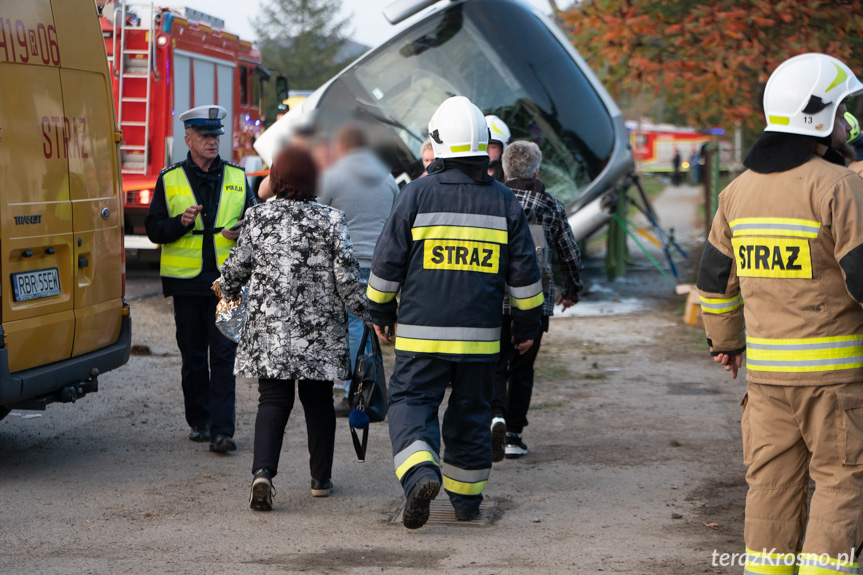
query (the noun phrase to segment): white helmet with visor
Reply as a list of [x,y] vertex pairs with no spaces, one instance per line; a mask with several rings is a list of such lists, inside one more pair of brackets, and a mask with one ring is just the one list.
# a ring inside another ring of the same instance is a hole
[[771,75],[765,89],[763,103],[767,124],[766,131],[822,137],[832,135],[837,107],[847,98],[863,91],[863,85],[849,67],[836,58],[821,53],[806,53],[791,58],[782,63]]

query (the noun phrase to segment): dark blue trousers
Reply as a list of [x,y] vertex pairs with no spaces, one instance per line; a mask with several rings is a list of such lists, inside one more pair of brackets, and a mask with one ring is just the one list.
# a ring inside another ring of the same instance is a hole
[[177,342],[182,358],[182,382],[186,419],[190,426],[209,426],[211,436],[218,434],[235,435],[235,379],[233,372],[237,344],[224,336],[215,326],[215,309],[219,299],[214,296],[181,296],[173,295]]
[[[387,417],[397,472],[401,455],[411,451],[418,442],[425,442],[436,458],[440,452],[442,435],[445,448],[443,463],[459,470],[489,470],[491,466],[490,399],[495,362],[453,362],[425,356],[415,357],[397,355],[389,389],[389,405]],[[406,469],[400,479],[406,495],[423,475],[433,473],[442,481],[441,468],[433,461],[420,461]],[[458,509],[473,509],[482,501],[482,493],[466,495],[446,490],[454,507]],[[450,382],[452,389],[441,427],[438,418],[438,411]]]
[[542,316],[543,331],[534,339],[532,347],[522,356],[511,342],[511,315],[504,315],[501,332],[501,352],[496,366],[491,404],[493,414],[504,416],[507,432],[521,433],[528,424],[527,414],[529,409],[534,381],[534,364],[540,348],[543,333],[548,331],[549,316]]

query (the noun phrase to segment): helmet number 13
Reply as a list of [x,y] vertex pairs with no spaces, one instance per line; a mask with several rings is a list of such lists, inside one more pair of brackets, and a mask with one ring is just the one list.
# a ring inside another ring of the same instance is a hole
[[811,116],[804,116],[803,121],[804,119],[804,123],[808,124],[812,124],[813,122],[813,117]]

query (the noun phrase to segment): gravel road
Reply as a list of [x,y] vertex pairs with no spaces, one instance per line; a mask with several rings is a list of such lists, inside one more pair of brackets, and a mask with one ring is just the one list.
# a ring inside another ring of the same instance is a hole
[[[393,469],[386,424],[372,424],[367,461],[356,462],[345,418],[338,421],[333,494],[328,498],[311,498],[303,414],[298,404],[287,430],[273,513],[258,513],[248,509],[253,425],[257,395],[254,380],[238,380],[237,453],[220,456],[187,439],[179,380],[180,358],[173,337],[171,301],[155,295],[132,303],[134,342],[138,351],[125,367],[100,377],[100,391],[74,404],[53,405],[43,412],[15,411],[0,424],[0,573],[31,574],[139,574],[377,573],[544,574],[612,572],[675,575],[740,572],[740,567],[715,567],[713,553],[741,552],[744,485],[738,422],[745,378],[733,381],[708,358],[702,330],[682,324],[683,299],[656,271],[641,265],[619,283],[608,284],[596,269],[589,270],[583,309],[600,312],[553,319],[539,358],[533,403],[524,437],[531,453],[519,460],[506,460],[493,466],[483,520],[459,524],[448,523],[446,513],[416,532],[391,522],[403,500]],[[626,299],[639,303],[624,316],[600,311]]]

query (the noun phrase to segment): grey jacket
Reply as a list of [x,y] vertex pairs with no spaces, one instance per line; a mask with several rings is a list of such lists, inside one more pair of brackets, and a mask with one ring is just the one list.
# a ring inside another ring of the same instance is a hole
[[234,299],[243,285],[249,283],[249,298],[246,319],[239,339],[234,371],[237,375],[254,378],[335,380],[349,377],[348,349],[345,305],[358,317],[365,316],[364,289],[358,282],[359,267],[352,253],[352,247],[343,212],[312,201],[297,201],[278,198],[248,210],[238,242],[221,268],[221,287],[223,298]]
[[371,150],[363,148],[354,150],[342,157],[325,172],[320,180],[317,199],[319,203],[337,208],[345,213],[348,228],[353,243],[355,256],[362,268],[370,268],[375,245],[394,204],[399,190],[397,184],[384,165]]

